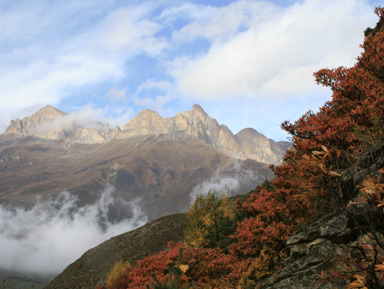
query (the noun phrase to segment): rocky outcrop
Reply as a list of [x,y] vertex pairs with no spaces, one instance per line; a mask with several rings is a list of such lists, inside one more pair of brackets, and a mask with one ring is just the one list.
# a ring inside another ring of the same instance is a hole
[[286,151],[289,147],[289,145],[287,146],[285,142],[277,143],[267,138],[263,135],[255,130],[250,128],[247,128],[242,130],[234,136],[239,144],[240,154],[244,154],[249,156],[249,158],[263,160],[269,160],[273,163],[277,163],[283,158]]
[[75,120],[65,113],[49,106],[43,108],[33,115],[22,120],[17,119],[11,122],[5,133],[14,134],[35,136],[40,138],[54,140],[64,140],[77,143],[88,144],[104,143],[114,139],[123,139],[136,136],[155,135],[166,135],[178,133],[194,137],[212,146],[227,155],[237,159],[251,159],[268,164],[280,162],[289,146],[289,142],[275,142],[267,138],[253,129],[245,129],[234,135],[225,125],[221,125],[204,111],[202,107],[198,105],[194,105],[193,110],[180,113],[173,117],[167,118],[163,118],[156,112],[148,109],[141,112],[125,126],[123,131],[118,127],[112,130],[107,124],[96,123],[91,125],[85,126]]
[[[346,249],[359,246],[368,240],[371,229],[377,227],[373,220],[377,219],[376,211],[372,212],[370,207],[356,201],[359,196],[358,187],[364,177],[377,175],[379,169],[384,167],[384,141],[361,156],[359,160],[353,165],[342,173],[341,182],[341,186],[343,188],[343,198],[350,201],[344,210],[325,216],[314,222],[309,224],[302,230],[294,235],[289,237],[286,244],[286,253],[284,262],[285,266],[272,277],[264,281],[260,286],[261,289],[273,288],[278,289],[283,288],[287,289],[322,288],[340,288],[340,284],[325,283],[321,281],[320,275],[322,271],[326,271],[330,268],[335,266],[334,261],[335,252],[339,249]],[[381,233],[377,231],[375,233],[384,239]]]
[[335,288],[333,284],[328,284],[321,282],[320,277],[321,272],[330,268],[333,264],[332,260],[334,255],[335,249],[339,247],[355,240],[356,236],[351,228],[348,227],[348,219],[344,213],[340,215],[328,216],[323,218],[313,223],[303,230],[288,238],[287,242],[286,255],[284,260],[285,266],[280,270],[271,278],[263,282],[260,287],[262,289],[272,288],[277,289],[283,288],[298,289],[313,288],[311,289],[324,288]]

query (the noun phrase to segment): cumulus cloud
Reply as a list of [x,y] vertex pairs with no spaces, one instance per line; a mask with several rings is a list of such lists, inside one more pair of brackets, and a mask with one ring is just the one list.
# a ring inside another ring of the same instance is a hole
[[[238,32],[229,37],[224,41],[215,41],[226,32],[214,27],[227,27],[222,23],[218,22],[219,17],[214,17],[208,22],[195,22],[184,27],[179,33],[183,36],[183,29],[195,37],[204,37],[212,39],[212,45],[207,53],[195,59],[183,58],[174,60],[173,66],[169,71],[176,79],[179,88],[185,95],[203,98],[219,99],[232,98],[240,96],[256,97],[267,96],[281,97],[304,96],[317,90],[312,77],[313,72],[323,67],[332,67],[342,65],[353,65],[360,52],[359,45],[363,41],[363,30],[372,23],[372,7],[364,1],[353,1],[343,0],[337,1],[325,0],[308,0],[284,8],[272,7],[272,4],[256,5],[250,1],[240,1],[232,5],[237,8],[237,16],[232,27],[238,27]],[[213,14],[226,16],[228,7],[217,8]],[[243,30],[239,29],[243,24]]]
[[[115,235],[129,231],[146,223],[147,219],[141,210],[138,200],[127,202],[113,195],[113,186],[107,186],[95,203],[82,207],[77,206],[77,197],[68,192],[63,192],[48,199],[38,201],[35,205],[29,208],[0,206],[0,245],[1,251],[0,268],[19,272],[44,275],[54,275],[62,271],[65,267],[78,258],[87,250],[93,247]],[[111,210],[116,204],[124,207],[124,212],[131,212],[116,223],[110,216]]]
[[[10,9],[0,13],[0,22],[5,35],[0,36],[0,60],[2,64],[0,75],[1,99],[9,110],[15,110],[38,103],[47,103],[56,105],[71,94],[75,90],[88,85],[94,85],[107,81],[117,81],[126,75],[125,66],[126,62],[135,56],[142,53],[155,56],[167,47],[167,42],[154,36],[162,26],[147,19],[151,6],[147,5],[130,6],[121,8],[100,3],[68,1],[63,6],[58,3],[53,5],[44,1],[36,1],[34,6],[13,4]],[[102,15],[99,9],[104,8],[106,13]]]
[[277,12],[277,7],[271,3],[260,1],[239,1],[220,8],[208,7],[201,7],[196,5],[186,4],[176,9],[169,9],[165,15],[172,19],[172,15],[181,15],[178,13],[185,11],[190,11],[191,22],[182,27],[179,31],[175,31],[172,35],[174,40],[178,42],[192,41],[196,38],[200,37],[216,43],[221,43],[227,41],[242,31],[249,29],[251,25],[255,26],[258,24],[269,20],[272,15]]
[[164,49],[168,47],[168,43],[162,39],[155,36],[162,28],[160,24],[146,19],[152,7],[146,5],[141,6],[122,8],[118,9],[106,17],[99,27],[101,33],[99,40],[101,45],[109,51],[112,52],[117,52],[123,50],[125,54],[132,55],[144,52],[152,56],[156,56]]

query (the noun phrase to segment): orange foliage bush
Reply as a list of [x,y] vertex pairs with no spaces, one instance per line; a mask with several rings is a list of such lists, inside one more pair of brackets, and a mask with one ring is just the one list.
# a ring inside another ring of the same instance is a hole
[[154,273],[159,281],[162,282],[167,278],[168,271],[167,269],[170,263],[177,260],[179,250],[180,246],[184,248],[182,260],[182,264],[188,265],[188,269],[181,278],[183,284],[191,283],[195,285],[199,288],[227,288],[228,284],[233,284],[233,280],[236,280],[238,272],[235,267],[237,259],[229,254],[224,254],[219,248],[193,248],[181,243],[170,243],[167,251],[163,251],[138,261],[136,265],[131,268],[124,276],[125,282],[125,288],[145,288],[146,284],[152,284],[153,280],[150,274]]

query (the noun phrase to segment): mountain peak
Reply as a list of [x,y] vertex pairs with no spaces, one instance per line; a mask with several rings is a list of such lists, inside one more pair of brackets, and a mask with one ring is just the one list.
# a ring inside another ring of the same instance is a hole
[[161,116],[158,114],[159,113],[150,109],[146,109],[142,111],[133,119],[135,119],[143,118],[146,119],[157,120],[161,119]]
[[50,105],[46,105],[46,106],[37,111],[36,113],[31,116],[39,116],[45,119],[53,119],[67,115],[68,114]]
[[125,125],[124,130],[126,131],[130,131],[134,130],[143,132],[140,134],[150,134],[152,130],[153,131],[154,131],[156,126],[161,122],[162,118],[157,112],[150,109],[146,109],[142,111],[134,118],[127,124]]
[[[192,111],[190,111],[191,114],[196,116],[200,116],[200,118],[210,118],[210,117],[204,110],[200,105],[196,104],[194,104],[193,107]],[[186,113],[188,112],[184,112],[184,114]]]
[[245,128],[241,130],[235,135],[238,137],[251,137],[256,135],[260,135],[260,133],[256,130],[252,128]]
[[196,112],[205,113],[204,109],[198,104],[194,104],[193,107],[193,111]]
[[25,118],[21,120],[20,119],[12,120],[10,124],[6,129],[6,133],[10,133],[26,135],[33,135],[42,125],[48,121],[51,121],[64,116],[67,115],[65,112],[61,111],[50,105],[48,105],[38,110],[36,113],[35,113],[30,116]]

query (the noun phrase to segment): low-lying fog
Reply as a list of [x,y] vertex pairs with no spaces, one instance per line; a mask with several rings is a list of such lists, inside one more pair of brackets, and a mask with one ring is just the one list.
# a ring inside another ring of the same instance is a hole
[[[0,269],[34,276],[51,277],[61,273],[63,269],[82,255],[87,250],[116,235],[129,231],[145,224],[149,220],[140,207],[140,200],[128,202],[115,195],[113,186],[107,185],[103,191],[99,192],[96,203],[81,207],[77,206],[78,198],[72,193],[65,191],[43,200],[38,198],[34,206],[28,208],[0,205]],[[213,189],[220,194],[239,191],[246,192],[254,187],[256,180],[260,181],[260,175],[256,172],[243,169],[237,163],[229,176],[219,169],[209,178],[194,188],[189,194],[191,204],[198,193],[206,193]]]
[[[0,204],[0,248],[1,252],[0,263],[0,268],[24,273],[44,276],[58,274],[68,265],[81,256],[85,251],[114,236],[131,230],[147,223],[147,218],[142,212],[138,200],[129,203],[113,195],[113,186],[107,186],[94,204],[83,207],[77,207],[77,197],[66,191],[43,201],[39,201],[32,207],[27,209],[22,207],[7,207]],[[130,212],[131,218],[125,217],[117,223],[110,221],[108,217],[110,209],[115,203],[126,208]]]

